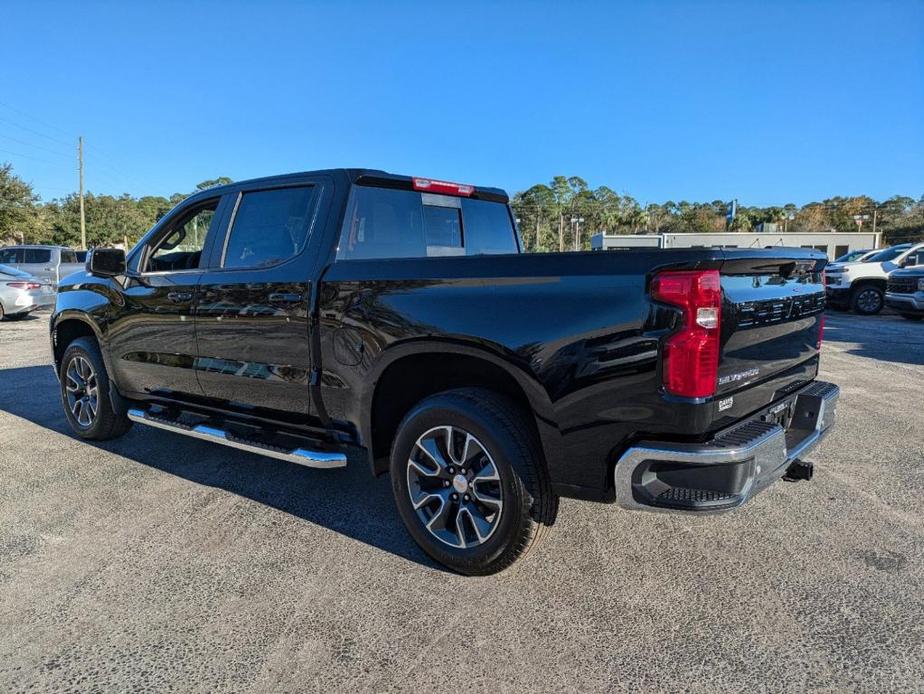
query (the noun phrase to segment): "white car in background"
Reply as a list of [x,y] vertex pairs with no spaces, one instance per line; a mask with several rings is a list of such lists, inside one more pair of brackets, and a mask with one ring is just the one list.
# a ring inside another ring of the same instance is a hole
[[34,310],[53,305],[55,301],[56,293],[54,285],[48,281],[44,281],[28,273],[0,264],[0,320],[7,318],[15,319],[24,317]]
[[901,268],[913,267],[924,264],[924,243],[906,243],[880,250],[862,261],[846,263],[833,263],[826,267],[825,272],[827,286],[826,295],[828,304],[836,308],[848,308],[862,315],[872,315],[880,312],[885,304],[885,297],[887,280],[890,273]]

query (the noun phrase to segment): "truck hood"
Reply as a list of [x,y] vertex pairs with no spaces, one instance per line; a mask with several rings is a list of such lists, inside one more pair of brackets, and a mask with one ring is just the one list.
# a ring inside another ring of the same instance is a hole
[[836,274],[843,273],[847,275],[851,278],[874,277],[884,278],[890,272],[895,270],[899,267],[894,263],[890,261],[883,262],[860,262],[856,263],[834,264],[829,265],[826,269],[827,274]]

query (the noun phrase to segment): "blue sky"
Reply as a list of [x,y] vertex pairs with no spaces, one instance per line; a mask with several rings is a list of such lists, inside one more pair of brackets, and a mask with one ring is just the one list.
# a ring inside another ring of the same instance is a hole
[[804,203],[836,194],[924,195],[924,2],[845,2],[419,3],[161,2],[154,4],[4,2],[0,33],[0,154],[48,200],[76,188],[75,145],[78,133],[87,139],[87,188],[99,193],[165,194],[192,189],[198,181],[220,175],[241,178],[324,167],[365,166],[519,190],[558,174],[584,176],[592,186],[604,184],[644,201],[738,199],[744,204]]

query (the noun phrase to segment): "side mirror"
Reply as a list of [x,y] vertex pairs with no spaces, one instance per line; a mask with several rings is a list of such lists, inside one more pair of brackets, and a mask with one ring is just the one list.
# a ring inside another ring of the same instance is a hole
[[104,277],[115,277],[126,273],[126,258],[125,251],[121,249],[109,248],[96,248],[89,252],[86,267],[91,274]]

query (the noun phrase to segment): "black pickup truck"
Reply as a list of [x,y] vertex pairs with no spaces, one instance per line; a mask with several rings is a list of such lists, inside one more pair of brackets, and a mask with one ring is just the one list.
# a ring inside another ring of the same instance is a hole
[[397,507],[411,535],[432,558],[462,573],[483,574],[499,571],[529,550],[555,521],[560,496],[621,504],[624,508],[693,513],[732,510],[781,477],[809,478],[812,468],[802,458],[833,425],[838,387],[816,380],[823,325],[825,255],[799,248],[649,250],[525,255],[503,190],[357,169],[337,169],[245,181],[196,193],[164,217],[130,252],[97,248],[87,261],[87,270],[61,281],[50,337],[66,416],[76,435],[97,440],[123,435],[134,422],[312,467],[337,468],[364,458],[374,475],[389,473]]

